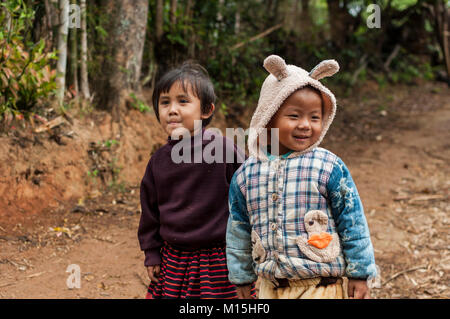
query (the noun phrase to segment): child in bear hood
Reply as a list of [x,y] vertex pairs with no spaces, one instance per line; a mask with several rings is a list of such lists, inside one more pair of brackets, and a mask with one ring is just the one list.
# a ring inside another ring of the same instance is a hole
[[[335,116],[336,100],[332,92],[318,81],[324,77],[334,75],[340,67],[335,60],[324,60],[310,72],[293,65],[287,65],[280,56],[272,55],[265,59],[264,67],[270,74],[263,83],[257,108],[250,123],[249,146],[250,156],[235,173],[230,184],[229,200],[230,212],[227,228],[227,259],[230,282],[238,286],[238,295],[242,298],[250,298],[251,285],[259,276],[261,281],[259,298],[295,299],[302,298],[370,298],[367,280],[377,276],[373,250],[368,227],[359,195],[349,171],[343,161],[335,154],[319,146]],[[264,135],[268,129],[271,142],[265,142]],[[343,277],[348,277],[348,286],[343,284]]]

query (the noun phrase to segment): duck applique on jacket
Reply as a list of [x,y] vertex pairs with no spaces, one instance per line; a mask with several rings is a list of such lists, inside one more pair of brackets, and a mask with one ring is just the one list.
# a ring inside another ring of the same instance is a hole
[[305,214],[304,221],[305,226],[308,237],[307,239],[301,236],[296,239],[300,249],[309,259],[319,262],[330,262],[337,258],[341,250],[338,233],[329,234],[327,231],[328,225],[328,218],[326,214],[319,210],[313,210]]

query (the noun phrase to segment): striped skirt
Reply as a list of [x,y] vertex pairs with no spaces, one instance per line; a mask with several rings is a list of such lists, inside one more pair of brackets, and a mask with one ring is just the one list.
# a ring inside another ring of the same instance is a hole
[[[162,258],[161,269],[158,279],[158,283],[151,282],[145,299],[197,298],[206,299],[233,299],[237,298],[236,287],[228,281],[228,271],[226,265],[226,258],[225,247],[219,247],[189,251],[185,251],[179,250],[165,243],[161,251]],[[255,297],[255,290],[253,287],[252,293]]]

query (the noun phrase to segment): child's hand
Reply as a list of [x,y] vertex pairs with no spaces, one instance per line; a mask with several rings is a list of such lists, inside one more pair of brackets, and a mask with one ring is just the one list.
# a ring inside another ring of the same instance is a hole
[[243,286],[236,286],[237,293],[238,299],[252,299],[251,292],[252,285],[245,285]]
[[348,294],[350,299],[370,299],[370,291],[367,285],[367,281],[365,280],[349,279],[348,284]]
[[160,273],[160,265],[151,265],[153,266],[148,266],[147,269],[148,275],[151,281],[156,283],[158,282],[158,278]]

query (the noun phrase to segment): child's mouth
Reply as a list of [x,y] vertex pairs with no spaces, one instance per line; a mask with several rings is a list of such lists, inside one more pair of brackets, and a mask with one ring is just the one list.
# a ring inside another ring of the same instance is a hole
[[294,136],[294,139],[302,141],[306,140],[310,138],[309,136]]

